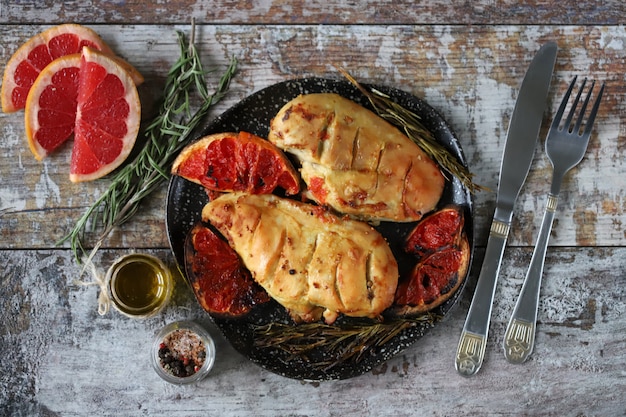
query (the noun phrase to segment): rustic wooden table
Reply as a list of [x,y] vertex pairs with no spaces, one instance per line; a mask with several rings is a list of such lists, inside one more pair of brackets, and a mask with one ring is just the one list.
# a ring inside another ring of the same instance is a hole
[[[192,16],[198,23],[196,41],[207,66],[221,71],[233,55],[239,60],[239,70],[226,97],[212,110],[211,118],[255,91],[283,80],[306,76],[339,78],[335,65],[343,66],[363,82],[383,83],[423,97],[444,116],[457,133],[477,182],[495,190],[507,127],[522,78],[534,53],[546,41],[555,40],[560,49],[540,139],[543,143],[550,118],[571,77],[576,74],[607,82],[607,88],[585,160],[567,176],[548,252],[541,296],[536,350],[527,364],[515,366],[505,361],[501,348],[504,330],[527,268],[545,204],[550,168],[542,147],[537,149],[530,174],[519,198],[495,299],[486,360],[481,372],[471,379],[454,372],[454,354],[482,260],[495,200],[492,190],[475,195],[475,258],[467,287],[455,310],[425,337],[388,362],[357,378],[327,382],[304,382],[277,376],[247,361],[222,338],[179,277],[173,303],[158,317],[141,321],[126,318],[114,311],[102,317],[97,312],[97,288],[75,285],[79,269],[67,245],[55,246],[108,184],[106,179],[84,184],[68,182],[69,147],[39,163],[33,158],[24,140],[23,113],[0,114],[0,266],[0,414],[14,416],[99,415],[244,416],[481,415],[626,416],[626,183],[625,94],[626,78],[626,7],[622,1],[505,2],[501,1],[454,2],[368,1],[258,2],[179,0],[148,5],[141,0],[73,2],[0,0],[0,65],[3,69],[13,52],[32,35],[57,23],[77,22],[95,29],[114,50],[138,68],[147,79],[140,91],[147,112],[160,92],[168,69],[178,56],[175,29],[188,33]],[[217,363],[208,378],[193,386],[173,386],[159,379],[149,365],[149,347],[156,330],[177,319],[193,319],[209,328],[217,342]],[[134,251],[150,252],[175,265],[167,242],[164,217],[165,185],[146,201],[137,215],[107,240],[96,261],[104,267],[121,255]]]

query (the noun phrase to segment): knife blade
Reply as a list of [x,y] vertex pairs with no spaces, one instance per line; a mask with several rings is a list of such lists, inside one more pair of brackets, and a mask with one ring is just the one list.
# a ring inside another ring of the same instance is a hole
[[477,373],[483,363],[490,321],[492,307],[500,266],[511,224],[515,202],[530,170],[546,105],[547,97],[556,59],[558,49],[555,42],[548,42],[542,46],[533,59],[522,82],[509,125],[500,171],[495,208],[483,262],[471,304],[462,331],[455,359],[455,369],[463,376],[471,376]]

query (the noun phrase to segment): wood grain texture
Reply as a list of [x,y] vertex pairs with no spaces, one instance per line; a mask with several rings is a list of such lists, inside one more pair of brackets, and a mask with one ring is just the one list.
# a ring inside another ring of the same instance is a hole
[[[561,246],[617,246],[625,239],[626,203],[623,175],[626,163],[625,128],[620,116],[625,112],[624,87],[626,33],[623,27],[507,27],[321,26],[261,26],[253,29],[233,26],[202,26],[198,33],[199,46],[208,66],[219,70],[208,79],[213,83],[231,55],[238,58],[240,69],[226,98],[216,106],[210,116],[214,117],[242,98],[262,88],[285,79],[310,76],[339,78],[336,66],[343,66],[363,82],[380,83],[403,89],[423,98],[442,114],[457,134],[477,182],[492,190],[475,195],[477,242],[484,243],[493,210],[500,162],[509,121],[519,86],[532,56],[544,41],[557,40],[560,50],[540,142],[528,180],[519,198],[510,239],[512,245],[530,245],[535,239],[545,204],[551,167],[542,149],[549,122],[573,74],[606,81],[607,88],[585,160],[566,177],[551,244]],[[0,166],[0,173],[7,191],[0,195],[0,209],[9,210],[0,219],[4,248],[49,248],[67,233],[86,208],[107,186],[106,180],[85,184],[71,184],[68,180],[70,146],[42,162],[35,161],[25,143],[22,113],[0,114],[0,130],[3,136],[0,154],[6,162]],[[188,27],[136,26],[105,26],[98,29],[103,38],[121,55],[142,71],[148,81],[140,89],[144,105],[144,119],[148,119],[163,82],[163,76],[178,54],[174,29],[184,30]],[[161,190],[141,209],[145,217],[126,226],[124,236],[113,236],[106,244],[112,247],[167,247],[162,217],[166,189]],[[6,52],[1,56],[3,66],[20,43],[43,28],[8,26],[2,36]]]
[[[239,70],[227,96],[213,109],[206,122],[257,90],[283,80],[310,76],[340,78],[335,66],[343,66],[361,81],[403,89],[424,99],[442,114],[457,134],[477,182],[492,189],[475,195],[476,254],[465,292],[455,310],[441,324],[407,350],[365,375],[345,381],[314,383],[282,378],[252,364],[231,348],[199,306],[180,276],[172,302],[162,315],[143,321],[130,320],[113,311],[103,317],[97,314],[97,287],[76,285],[80,270],[66,245],[54,245],[107,187],[107,179],[79,185],[68,182],[70,146],[39,163],[33,158],[24,140],[23,113],[0,115],[0,416],[147,416],[285,416],[289,417],[454,415],[625,416],[626,284],[626,128],[625,123],[626,54],[625,5],[620,1],[506,1],[480,0],[473,2],[354,1],[316,2],[264,0],[259,2],[180,0],[156,2],[150,7],[140,0],[74,2],[45,0],[0,1],[0,65],[3,69],[13,52],[30,37],[51,25],[71,21],[92,26],[118,54],[142,71],[147,81],[140,89],[144,121],[152,115],[168,69],[178,55],[175,30],[188,32],[191,16],[199,22],[196,40],[206,66],[217,70],[207,77],[213,83],[232,55],[239,60]],[[557,42],[560,49],[538,148],[529,175],[518,201],[496,293],[485,364],[478,375],[467,380],[454,372],[454,354],[481,264],[495,202],[499,168],[509,122],[521,80],[536,50],[549,39]],[[545,206],[550,170],[542,145],[552,116],[573,74],[606,81],[607,89],[585,159],[565,180],[548,252],[540,303],[536,348],[528,363],[517,367],[506,362],[501,349],[506,324],[519,292]],[[218,360],[210,376],[196,386],[180,387],[161,382],[150,367],[148,350],[154,334],[166,324],[177,319],[193,319],[206,326],[217,340]],[[124,227],[112,233],[95,260],[102,272],[115,258],[139,249],[156,255],[173,265],[164,223],[166,188],[165,183]]]
[[287,2],[278,0],[248,1],[178,0],[156,3],[151,7],[146,7],[146,1],[140,0],[73,2],[49,0],[23,0],[17,1],[1,0],[0,23],[60,23],[72,21],[100,24],[104,23],[141,24],[158,22],[165,24],[186,24],[193,17],[199,22],[210,24],[234,24],[239,25],[262,24],[359,24],[391,25],[404,24],[457,24],[490,25],[545,24],[568,25],[618,24],[623,22],[626,6],[618,0],[597,1],[587,0],[583,1],[569,0],[557,2],[547,2],[535,0],[512,1],[508,0],[485,0],[458,2],[439,0],[420,2],[405,0],[388,1],[382,0],[349,1],[297,0]]
[[[73,286],[76,267],[67,251],[0,251],[0,262],[5,272],[0,291],[0,309],[4,315],[0,333],[2,380],[0,409],[10,416],[155,415],[186,416],[283,416],[444,415],[473,416],[477,415],[618,416],[626,411],[622,396],[626,385],[623,374],[626,324],[623,318],[626,307],[623,290],[626,285],[625,250],[621,248],[591,250],[565,249],[550,251],[540,307],[536,349],[529,362],[521,366],[511,365],[504,360],[501,346],[506,323],[530,255],[529,249],[510,249],[502,266],[503,278],[498,289],[484,368],[471,380],[457,375],[453,368],[454,351],[471,295],[466,291],[458,307],[443,323],[398,356],[368,373],[350,380],[318,383],[301,382],[274,375],[248,362],[227,344],[194,301],[191,292],[179,279],[172,304],[158,317],[142,321],[124,318],[116,312],[100,317],[95,310],[96,288]],[[206,326],[217,340],[217,362],[210,376],[195,386],[183,387],[170,385],[160,380],[150,367],[148,357],[151,340],[162,325],[180,318],[193,319]],[[102,262],[111,262],[120,252],[102,251]],[[172,263],[171,254],[163,250],[150,252]]]

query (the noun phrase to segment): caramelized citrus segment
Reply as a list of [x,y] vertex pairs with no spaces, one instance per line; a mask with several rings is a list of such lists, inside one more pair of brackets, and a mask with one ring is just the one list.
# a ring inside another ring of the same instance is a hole
[[467,274],[470,258],[470,246],[463,229],[464,225],[463,213],[460,207],[453,206],[441,209],[422,219],[411,232],[405,242],[405,251],[416,256],[416,265],[411,271],[400,279],[395,296],[395,303],[400,314],[412,314],[425,312],[433,309],[443,303],[451,297],[461,285]]
[[409,235],[405,244],[405,250],[410,253],[421,256],[431,253],[437,250],[457,243],[464,225],[464,217],[462,211],[456,207],[446,207],[429,215],[419,222]]
[[469,246],[466,239],[462,239],[460,247],[449,247],[435,252],[429,255],[416,265],[409,276],[400,282],[396,291],[395,304],[407,306],[406,312],[416,313],[428,311],[440,305],[451,297],[459,287],[465,277],[469,261]]
[[229,132],[209,135],[188,146],[182,151],[173,164],[172,173],[195,183],[202,185],[209,190],[223,192],[244,191],[254,194],[266,194],[271,193],[277,188],[283,188],[288,195],[293,195],[299,192],[299,178],[293,166],[282,151],[266,140],[247,132],[233,133]]
[[236,316],[247,313],[255,305],[269,301],[269,297],[265,291],[255,283],[249,272],[242,263],[235,251],[231,249],[227,242],[221,238],[210,229],[198,222],[188,235],[185,250],[185,259],[187,275],[196,297],[201,306],[208,312]]

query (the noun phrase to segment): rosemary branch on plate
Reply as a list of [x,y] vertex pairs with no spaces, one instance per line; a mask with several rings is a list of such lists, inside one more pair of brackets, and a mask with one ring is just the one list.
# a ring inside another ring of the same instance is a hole
[[[406,329],[419,325],[424,326],[432,326],[437,319],[436,315],[429,313],[414,317],[397,318],[386,322],[370,323],[366,322],[340,325],[329,325],[322,323],[311,323],[296,325],[273,322],[255,328],[254,343],[256,348],[262,349],[269,348],[276,348],[296,357],[305,359],[315,367],[324,370],[328,370],[339,365],[349,363],[355,364],[359,362],[374,349],[382,346]],[[314,362],[310,354],[319,349],[323,350],[325,359]]]
[[362,85],[343,68],[337,69],[360,91],[365,95],[378,115],[396,126],[402,128],[407,136],[414,142],[431,158],[438,163],[441,168],[454,176],[472,193],[485,188],[473,182],[473,174],[453,155],[441,144],[435,138],[432,133],[422,123],[420,116],[392,100],[390,96],[374,88],[368,90]]
[[[81,241],[89,224],[94,231],[100,226],[101,231],[88,259],[91,259],[109,233],[115,228],[128,221],[136,212],[142,200],[150,194],[169,178],[171,166],[177,155],[192,139],[192,133],[208,112],[210,107],[221,99],[226,93],[237,66],[237,62],[233,57],[227,68],[221,77],[215,91],[210,95],[205,78],[207,73],[204,69],[194,42],[195,25],[192,20],[191,40],[187,42],[183,34],[177,30],[180,55],[168,73],[158,115],[151,121],[143,132],[146,142],[135,159],[115,173],[108,188],[83,215],[77,222],[72,231],[58,243],[69,241],[76,260],[80,263],[86,252]],[[191,98],[195,92],[203,102],[194,113],[191,108]]]

